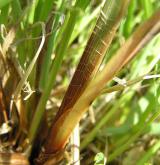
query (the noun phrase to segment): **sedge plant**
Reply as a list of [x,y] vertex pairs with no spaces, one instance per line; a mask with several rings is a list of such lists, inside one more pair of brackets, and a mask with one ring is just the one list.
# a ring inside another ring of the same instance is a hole
[[[157,37],[160,30],[160,15],[159,4],[155,5],[156,1],[152,2],[149,0],[144,2],[136,0],[109,0],[95,3],[96,9],[90,14],[92,3],[88,0],[77,0],[73,1],[59,0],[46,0],[26,1],[22,2],[18,0],[12,1],[6,1],[0,0],[1,17],[0,58],[0,67],[1,71],[0,76],[0,105],[0,129],[1,143],[0,162],[11,164],[29,164],[29,159],[31,164],[65,164],[66,153],[69,139],[74,129],[92,105],[92,103],[99,103],[97,99],[114,92],[125,90],[144,81],[150,81],[151,84],[157,84],[151,80],[160,78],[157,72],[159,68],[158,62],[159,56],[153,58],[149,57],[143,56],[142,60],[136,60],[131,63],[133,67],[134,75],[129,77],[129,81],[122,81],[115,77],[122,69],[122,75],[127,73],[123,73],[123,69],[150,41],[155,39],[157,46],[159,43]],[[147,133],[143,131],[150,127],[159,116],[159,112],[154,109],[159,102],[151,101],[146,105],[142,97],[139,103],[143,110],[136,122],[131,125],[128,120],[133,118],[132,112],[128,112],[127,105],[136,93],[132,91],[120,98],[116,95],[118,101],[113,106],[111,101],[104,105],[108,108],[99,119],[96,125],[87,133],[83,139],[79,150],[84,151],[87,147],[96,137],[101,138],[98,133],[100,129],[107,124],[110,125],[116,121],[121,124],[122,122],[122,128],[104,128],[113,135],[114,146],[107,146],[110,155],[106,154],[104,160],[110,162],[115,160],[118,156],[122,155],[139,136]],[[65,60],[68,62],[70,58],[77,62],[76,56],[70,57],[68,51],[74,49],[74,43],[81,42],[83,47],[79,54],[82,56],[67,90],[64,87],[65,95],[63,91],[64,97],[60,96],[61,104],[57,106],[57,112],[54,118],[48,115],[48,108],[53,107],[49,111],[53,112],[54,106],[52,104],[58,97],[54,101],[54,92],[60,83],[65,84],[63,64]],[[143,164],[157,152],[159,148],[159,142],[156,142],[139,161],[139,164]],[[153,88],[147,87],[148,91],[144,94],[146,100],[153,92],[156,101],[159,93],[159,89],[158,85],[153,85]],[[139,70],[135,68],[142,64],[146,60],[148,63],[142,74],[137,77]],[[115,34],[120,34],[125,37],[125,41],[119,45],[117,44],[119,36]],[[122,118],[114,117],[119,107],[123,107],[121,111]],[[143,23],[133,21],[136,13]],[[84,31],[84,36],[80,37],[81,31]],[[94,151],[99,147],[90,147]],[[118,82],[115,86],[111,80]],[[139,11],[138,5],[144,9]],[[58,75],[62,75],[60,81]],[[104,133],[103,137],[109,137]],[[89,26],[89,31],[85,29]],[[158,50],[155,45],[154,50]],[[117,141],[116,137],[121,137]],[[8,18],[9,14],[13,15]]]

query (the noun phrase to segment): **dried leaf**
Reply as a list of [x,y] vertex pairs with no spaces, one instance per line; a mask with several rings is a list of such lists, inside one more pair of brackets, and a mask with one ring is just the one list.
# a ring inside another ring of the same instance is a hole
[[27,159],[22,154],[16,153],[0,153],[0,164],[3,165],[29,165],[29,163]]

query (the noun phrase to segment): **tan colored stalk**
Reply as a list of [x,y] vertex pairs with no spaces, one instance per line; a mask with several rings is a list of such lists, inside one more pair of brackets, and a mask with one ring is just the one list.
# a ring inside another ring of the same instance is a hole
[[29,163],[27,159],[22,154],[16,153],[0,153],[0,165],[29,165]]
[[80,137],[79,124],[77,124],[77,125],[74,129],[71,135],[70,142],[71,140],[70,144],[71,142],[71,159],[70,163],[76,165],[80,165]]

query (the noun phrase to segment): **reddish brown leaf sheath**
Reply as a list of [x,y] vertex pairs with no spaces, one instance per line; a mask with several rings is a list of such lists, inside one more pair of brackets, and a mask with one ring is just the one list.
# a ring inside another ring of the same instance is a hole
[[55,120],[56,121],[62,113],[69,109],[71,109],[83,92],[88,83],[94,76],[98,70],[101,63],[104,57],[106,51],[109,47],[114,37],[120,21],[126,10],[129,0],[123,0],[119,1],[115,0],[116,1],[106,1],[106,2],[101,12],[94,29],[89,40],[88,40],[87,44],[77,68],[71,81],[67,91],[63,99],[63,101],[57,114]]

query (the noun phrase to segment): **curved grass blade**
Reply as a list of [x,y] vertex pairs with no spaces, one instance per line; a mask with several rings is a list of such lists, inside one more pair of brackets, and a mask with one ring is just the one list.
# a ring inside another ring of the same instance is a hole
[[42,39],[39,47],[36,53],[36,54],[30,64],[25,74],[21,80],[20,81],[14,93],[14,98],[15,102],[17,100],[20,93],[23,87],[31,72],[33,68],[40,53],[44,44],[45,38],[45,27],[44,23],[41,22],[36,24],[40,24],[42,27],[42,32],[43,36],[42,34]]

